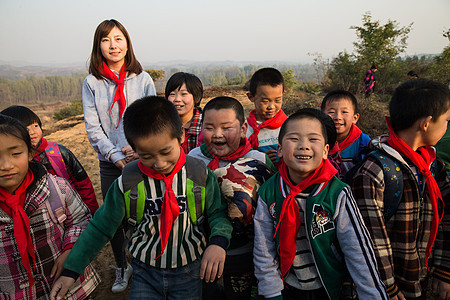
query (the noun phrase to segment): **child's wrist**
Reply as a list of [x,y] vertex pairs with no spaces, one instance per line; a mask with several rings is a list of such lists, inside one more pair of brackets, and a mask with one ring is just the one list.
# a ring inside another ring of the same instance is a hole
[[229,243],[227,238],[222,236],[214,236],[210,238],[209,245],[215,245],[219,246],[225,250],[227,249]]
[[64,276],[69,277],[75,280],[77,280],[80,275],[80,274],[74,271],[69,270],[67,269],[63,269],[62,274],[61,272],[61,276]]

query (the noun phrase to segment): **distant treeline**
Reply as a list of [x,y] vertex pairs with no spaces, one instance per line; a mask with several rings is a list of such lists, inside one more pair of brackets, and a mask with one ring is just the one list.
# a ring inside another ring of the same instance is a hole
[[82,83],[86,75],[80,74],[79,75],[65,76],[50,76],[40,77],[30,76],[24,79],[14,81],[2,78],[0,78],[0,107],[4,107],[17,104],[26,104],[44,102],[58,100],[71,100],[81,98]]
[[[57,100],[64,101],[77,99],[81,98],[82,83],[87,74],[77,74],[69,76],[30,76],[17,80],[4,79],[0,77],[0,108],[11,105],[20,104],[40,103]],[[198,76],[202,81],[204,86],[244,85],[255,71],[268,65],[225,66],[215,65],[201,67],[190,65],[180,65],[160,68],[164,70],[164,78],[155,81],[157,90],[163,92],[166,81],[175,73],[181,71],[192,73]],[[312,65],[289,65],[270,65],[284,72],[288,72],[292,76],[291,80],[298,82],[315,80],[319,77]]]

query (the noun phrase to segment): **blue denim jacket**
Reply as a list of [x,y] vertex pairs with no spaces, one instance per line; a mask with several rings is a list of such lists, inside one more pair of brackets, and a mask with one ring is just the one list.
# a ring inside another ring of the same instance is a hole
[[[90,73],[83,82],[82,93],[82,98],[85,124],[88,138],[95,151],[98,153],[99,160],[114,163],[125,158],[121,151],[123,146],[128,145],[123,130],[123,120],[119,116],[118,102],[116,103],[111,111],[110,110],[114,97],[117,85],[114,81],[106,78],[99,80]],[[127,102],[126,107],[127,107],[136,100],[146,96],[151,96],[156,95],[155,87],[152,79],[148,73],[144,71],[138,75],[134,74],[127,74],[125,80],[124,91]]]

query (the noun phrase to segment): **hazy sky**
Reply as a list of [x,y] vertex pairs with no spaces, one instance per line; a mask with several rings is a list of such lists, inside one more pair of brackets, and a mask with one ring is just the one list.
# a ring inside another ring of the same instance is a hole
[[331,57],[344,50],[353,51],[353,43],[356,39],[355,31],[350,29],[351,25],[361,26],[364,12],[371,11],[373,20],[380,20],[383,25],[388,19],[398,21],[402,27],[414,22],[408,41],[407,54],[438,53],[449,43],[441,33],[450,27],[450,0],[378,0],[374,1],[350,0],[312,0],[308,1],[298,0],[160,0],[110,1],[96,0],[0,0],[0,63],[21,61],[36,65],[84,65],[89,58],[94,30],[101,21],[112,18],[119,20],[127,29],[131,37],[137,58],[144,64],[175,60],[216,61],[272,61],[309,62],[313,59],[307,53],[319,52],[325,57]]

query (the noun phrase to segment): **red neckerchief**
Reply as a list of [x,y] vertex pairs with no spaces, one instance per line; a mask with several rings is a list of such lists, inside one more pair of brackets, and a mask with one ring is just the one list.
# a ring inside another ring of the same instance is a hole
[[323,183],[326,183],[338,172],[327,159],[322,161],[319,167],[311,174],[306,178],[301,181],[298,185],[294,185],[289,178],[288,173],[288,168],[284,162],[284,160],[280,165],[279,171],[282,179],[290,187],[290,194],[284,199],[278,223],[275,232],[274,239],[279,232],[280,265],[280,270],[283,277],[288,271],[292,265],[296,252],[296,238],[298,231],[300,228],[300,214],[298,205],[294,197],[307,188],[312,185]]
[[215,155],[210,152],[205,143],[200,146],[201,152],[206,156],[213,159],[209,162],[207,166],[212,170],[218,169],[219,165],[219,161],[221,160],[228,161],[232,161],[237,160],[237,159],[242,157],[249,152],[252,148],[247,138],[244,138],[244,141],[241,141],[241,144],[239,148],[233,153],[227,156],[220,157]]
[[30,286],[30,291],[32,290],[32,286],[34,283],[29,257],[32,257],[33,266],[35,263],[35,256],[34,247],[30,233],[30,221],[23,207],[24,207],[27,189],[33,181],[34,177],[30,168],[28,171],[23,181],[13,194],[9,193],[6,189],[0,187],[0,208],[4,210],[9,215],[12,217],[14,226],[14,234],[21,258],[24,266],[28,274],[28,279]]
[[107,64],[103,61],[103,72],[101,72],[103,76],[112,80],[116,82],[118,86],[115,93],[113,102],[110,109],[110,113],[112,116],[112,110],[114,105],[118,100],[119,110],[119,121],[116,128],[117,128],[120,122],[120,120],[126,107],[126,100],[124,92],[124,81],[126,76],[125,63],[122,67],[119,73],[119,79],[110,69]]
[[42,163],[42,157],[39,155],[43,152],[44,152],[48,144],[47,140],[44,138],[42,138],[38,146],[35,151],[34,155],[33,160],[34,161],[41,163]]
[[176,197],[172,188],[172,184],[174,176],[179,172],[186,162],[184,150],[180,147],[180,156],[173,170],[169,175],[165,175],[158,172],[146,166],[139,160],[138,164],[140,171],[149,177],[159,180],[162,180],[165,185],[165,192],[163,198],[163,202],[161,212],[160,239],[161,237],[161,253],[155,260],[159,258],[163,254],[168,241],[169,236],[172,228],[173,223],[177,218],[180,212],[178,203]]
[[339,146],[340,150],[341,151],[345,149],[361,136],[362,131],[354,124],[352,124],[352,126],[346,138],[341,142],[339,142]]
[[258,139],[258,135],[261,129],[265,128],[272,129],[280,128],[284,122],[287,118],[286,114],[281,110],[272,118],[264,121],[258,126],[256,118],[256,111],[257,110],[253,109],[247,118],[247,122],[250,127],[252,127],[253,131],[249,138],[248,138],[253,149],[258,149],[259,143]]
[[437,205],[438,199],[444,204],[440,190],[429,168],[432,162],[437,158],[434,149],[430,146],[424,146],[420,147],[415,151],[411,148],[402,140],[396,134],[391,127],[390,118],[386,117],[386,121],[390,135],[387,142],[389,145],[401,154],[409,159],[418,169],[420,173],[424,176],[431,202],[433,211],[433,218],[431,228],[430,237],[427,244],[425,255],[425,263],[428,268],[427,261],[437,234],[438,229],[438,225],[443,216],[443,212],[440,218]]

